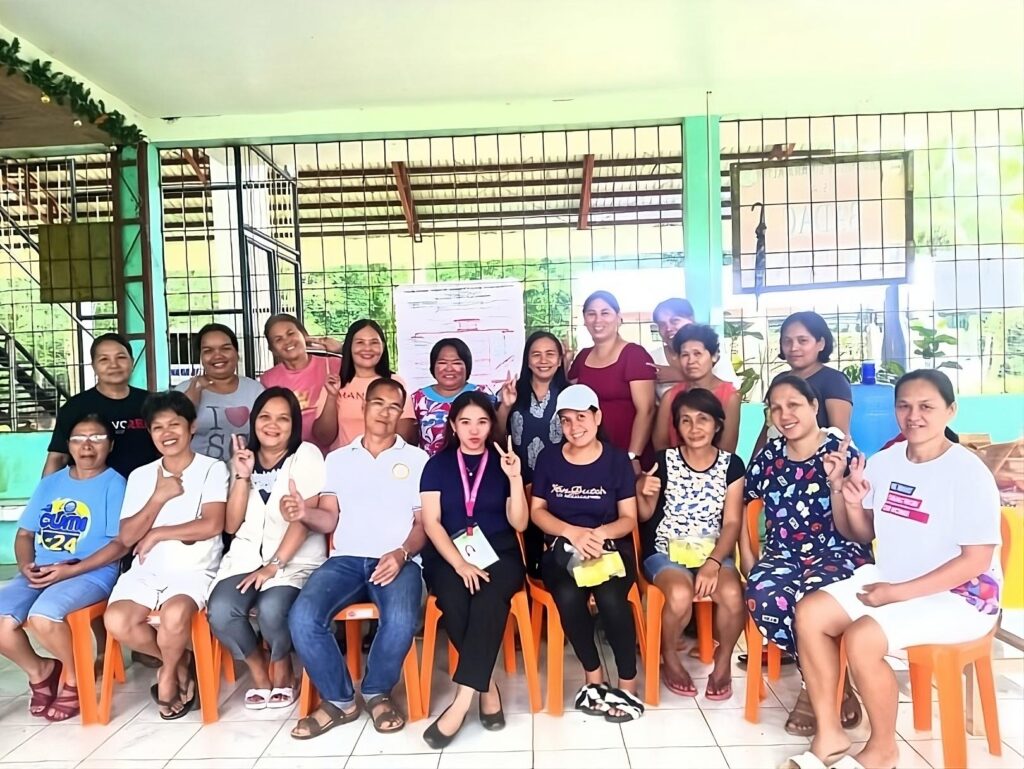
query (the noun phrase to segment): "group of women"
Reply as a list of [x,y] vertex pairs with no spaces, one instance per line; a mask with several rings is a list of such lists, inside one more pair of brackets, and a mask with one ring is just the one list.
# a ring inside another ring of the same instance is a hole
[[[849,684],[838,712],[836,640],[847,635],[850,667],[872,724],[872,736],[858,757],[864,767],[894,765],[896,683],[882,657],[909,644],[982,635],[993,628],[998,610],[999,507],[994,482],[978,459],[950,441],[947,426],[957,411],[950,381],[935,369],[910,372],[897,383],[895,409],[904,440],[865,462],[848,437],[853,398],[846,377],[828,365],[834,342],[826,321],[812,311],[793,314],[781,325],[780,355],[791,367],[767,388],[765,426],[747,465],[737,455],[740,395],[714,329],[694,323],[692,307],[683,299],[665,300],[653,312],[663,343],[652,353],[620,336],[621,314],[614,296],[600,290],[585,300],[582,319],[594,343],[573,357],[556,336],[541,330],[527,338],[520,376],[510,376],[494,396],[472,381],[472,355],[458,338],[441,339],[429,354],[434,384],[416,391],[405,404],[397,432],[432,455],[421,476],[425,582],[438,601],[449,637],[460,652],[455,698],[423,737],[435,748],[450,743],[466,718],[474,692],[481,693],[480,720],[488,728],[501,728],[501,699],[491,676],[511,598],[528,574],[551,593],[586,680],[574,699],[579,710],[619,723],[644,713],[637,691],[636,634],[627,597],[640,575],[665,593],[662,681],[671,692],[688,698],[699,694],[676,649],[696,598],[715,602],[715,660],[703,695],[713,700],[732,696],[731,655],[748,613],[766,638],[796,658],[806,684],[785,726],[791,733],[815,737],[809,753],[793,758],[795,766],[833,765],[850,748],[842,730],[861,721],[861,708]],[[123,642],[163,662],[154,693],[164,718],[180,717],[192,704],[195,689],[184,641],[160,642],[191,613],[171,612],[155,631],[139,609],[117,610],[118,603],[159,604],[168,589],[195,610],[207,605],[213,630],[253,674],[246,707],[287,707],[294,699],[286,618],[290,604],[325,553],[324,537],[285,514],[315,503],[323,485],[323,454],[360,436],[366,388],[377,378],[394,378],[383,330],[372,319],[354,322],[343,341],[310,337],[292,316],[274,316],[264,330],[277,364],[261,376],[262,393],[243,396],[235,334],[211,324],[197,335],[205,371],[174,394],[151,395],[142,414],[160,458],[131,472],[128,483],[106,464],[120,439],[101,413],[64,418],[67,467],[45,477],[25,511],[17,543],[20,576],[0,593],[0,650],[29,673],[33,714],[59,721],[76,713],[69,638],[60,625],[67,612],[106,596],[116,577],[116,560],[133,550],[136,560],[114,588],[106,624]],[[182,538],[162,558],[188,562],[192,576],[154,582],[152,559],[168,538],[152,525],[172,507]],[[591,597],[614,655],[616,682],[602,669],[595,641]],[[756,499],[764,504],[759,558],[746,532],[744,505]],[[230,447],[208,470],[190,480],[196,445]],[[126,378],[97,368],[99,393],[110,401],[127,392]],[[55,658],[38,657],[23,634],[27,624]],[[111,334],[94,346],[93,359],[127,343]],[[254,605],[265,646],[248,623]],[[222,558],[221,530],[234,537]]]

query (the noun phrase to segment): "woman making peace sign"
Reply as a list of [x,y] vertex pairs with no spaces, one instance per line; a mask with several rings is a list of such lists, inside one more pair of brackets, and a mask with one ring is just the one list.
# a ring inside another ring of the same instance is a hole
[[[234,436],[231,483],[227,503],[225,530],[236,535],[228,553],[223,557],[207,606],[211,629],[237,660],[245,660],[254,683],[244,696],[246,709],[285,708],[294,702],[290,656],[292,645],[288,627],[288,612],[309,575],[327,558],[324,535],[311,532],[294,512],[303,509],[303,499],[315,508],[325,481],[324,460],[317,446],[301,441],[301,411],[295,395],[287,388],[271,387],[256,399],[252,413],[248,446],[240,436]],[[272,682],[268,661],[249,620],[249,612],[256,606],[261,634],[270,647],[270,662],[277,662]]]

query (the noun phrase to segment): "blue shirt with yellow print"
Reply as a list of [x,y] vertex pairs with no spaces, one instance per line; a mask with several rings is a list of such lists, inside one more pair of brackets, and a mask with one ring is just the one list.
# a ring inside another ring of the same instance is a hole
[[71,477],[69,468],[65,468],[41,479],[19,520],[19,527],[35,534],[35,561],[37,565],[48,565],[75,559],[82,560],[99,550],[117,536],[126,481],[119,473],[109,468],[99,475],[87,480],[77,480]]

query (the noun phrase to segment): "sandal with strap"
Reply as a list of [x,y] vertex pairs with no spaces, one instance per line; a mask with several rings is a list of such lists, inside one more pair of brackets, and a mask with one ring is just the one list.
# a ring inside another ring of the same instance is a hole
[[845,683],[844,692],[840,709],[841,717],[841,724],[844,729],[854,729],[861,723],[863,715],[862,706],[853,691],[848,678]]
[[[608,711],[604,715],[605,720],[612,723],[623,723],[636,720],[645,712],[645,707],[640,699],[634,694],[620,688],[613,688],[608,691],[604,701],[608,706]],[[619,715],[612,715],[611,710],[620,710]]]
[[294,687],[274,687],[270,692],[267,702],[267,707],[272,709],[285,708],[291,706],[295,701]]
[[65,721],[80,714],[81,710],[79,695],[77,687],[66,683],[60,692],[43,715],[46,720],[53,723]]
[[806,689],[801,689],[799,696],[785,723],[785,731],[793,736],[812,737],[816,733],[817,723]]
[[574,705],[576,709],[588,715],[601,717],[607,712],[608,708],[605,698],[610,689],[606,683],[599,684],[585,684],[578,691],[574,700]]
[[834,762],[842,762],[847,752],[844,750],[829,755],[823,760],[810,751],[806,751],[800,754],[792,756],[779,765],[779,769],[832,769],[840,764]]
[[245,709],[256,711],[265,709],[269,706],[269,702],[271,695],[271,690],[266,688],[250,688],[246,690],[243,700]]
[[54,658],[54,666],[50,674],[42,681],[35,683],[28,683],[32,694],[29,705],[29,711],[32,716],[45,718],[45,713],[57,697],[60,679],[63,669],[62,663]]
[[[362,714],[358,703],[353,706],[353,710],[347,713],[324,699],[310,715],[300,719],[290,733],[291,737],[298,740],[307,740],[319,736],[337,726],[356,720]],[[319,711],[329,716],[329,720],[325,723],[318,721],[314,715]],[[297,734],[296,730],[301,728],[306,729],[306,734]]]
[[[381,694],[373,697],[365,703],[365,709],[371,719],[372,725],[377,732],[383,734],[401,731],[406,726],[406,720],[388,694]],[[385,724],[398,721],[398,725],[385,728]],[[375,708],[381,709],[374,714]]]

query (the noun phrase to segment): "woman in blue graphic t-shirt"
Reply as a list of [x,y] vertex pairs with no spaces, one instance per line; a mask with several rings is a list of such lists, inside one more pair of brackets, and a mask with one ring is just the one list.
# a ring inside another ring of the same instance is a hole
[[[125,479],[106,464],[113,445],[113,425],[94,414],[81,417],[72,427],[67,444],[74,463],[40,480],[20,519],[14,548],[19,572],[0,592],[0,652],[27,673],[31,692],[29,714],[54,722],[67,720],[80,712],[70,629],[64,620],[69,613],[108,598],[116,579],[118,560],[129,551],[117,539],[120,512],[126,485]],[[31,646],[24,628],[28,628],[52,657],[40,657]]]

